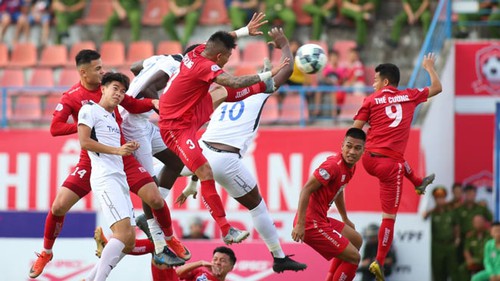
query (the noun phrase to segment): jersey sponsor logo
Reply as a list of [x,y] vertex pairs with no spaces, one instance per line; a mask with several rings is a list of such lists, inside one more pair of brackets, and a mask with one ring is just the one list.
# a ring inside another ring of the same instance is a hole
[[61,111],[63,108],[63,104],[59,103],[58,103],[55,109],[57,111]]
[[212,65],[211,68],[212,71],[215,72],[221,69],[218,65]]
[[325,180],[329,180],[331,176],[330,175],[325,169],[321,168],[318,171],[320,176]]
[[109,124],[107,127],[109,132],[111,132],[115,133],[120,134],[120,131],[118,127],[109,126]]

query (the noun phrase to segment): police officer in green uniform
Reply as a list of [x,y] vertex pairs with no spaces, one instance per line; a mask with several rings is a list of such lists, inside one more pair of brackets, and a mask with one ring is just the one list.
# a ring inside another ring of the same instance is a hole
[[76,20],[82,17],[84,10],[86,5],[85,0],[54,0],[52,4],[52,8],[54,12],[56,21],[55,22],[55,26],[57,34],[56,40],[56,44],[61,44],[63,37],[67,37],[70,35],[68,33],[70,26],[74,24]]
[[127,19],[131,27],[131,41],[137,41],[140,39],[141,27],[141,19],[142,17],[141,4],[140,0],[112,0],[114,11],[111,17],[107,21],[104,27],[104,36],[103,40],[106,41],[112,40],[111,39],[114,28],[123,20]]
[[458,267],[456,250],[456,246],[458,243],[459,233],[457,216],[451,205],[447,204],[446,201],[447,192],[445,188],[441,186],[437,186],[432,192],[435,202],[435,208],[428,212],[425,216],[425,218],[430,217],[431,223],[431,262],[433,278],[434,281],[447,281],[450,276],[452,281],[457,281],[457,275]]
[[465,22],[472,21],[480,21],[484,19],[490,24],[489,28],[491,37],[500,38],[500,30],[499,25],[494,23],[500,20],[500,3],[498,0],[494,1],[490,0],[486,1],[479,1],[479,12],[477,13],[458,14],[458,23],[457,21],[458,31],[456,37],[460,38],[464,38],[468,36],[468,30]]
[[[169,13],[164,17],[162,21],[162,25],[165,30],[168,34],[171,40],[178,41],[180,42],[182,46],[186,46],[197,24],[200,17],[203,1],[199,0],[169,0]],[[179,19],[184,19],[184,34],[181,39],[177,34],[176,27],[176,21]]]
[[306,12],[312,16],[312,35],[311,40],[320,40],[321,36],[326,20],[330,18],[334,13],[333,9],[335,5],[336,0],[315,0],[310,3],[303,4],[302,9]]
[[497,221],[493,223],[490,230],[490,234],[492,239],[487,242],[484,249],[484,255],[483,264],[485,268],[484,270],[479,272],[473,276],[471,281],[500,281],[500,222]]
[[356,29],[356,40],[359,47],[363,47],[365,45],[367,34],[367,21],[373,19],[375,10],[377,8],[378,0],[344,0],[342,4],[341,15],[342,15],[355,21]]
[[294,12],[292,9],[293,0],[264,0],[260,9],[265,11],[266,18],[269,22],[265,25],[261,27],[261,29],[266,37],[268,41],[272,41],[268,34],[268,32],[273,24],[273,20],[279,19],[283,21],[283,29],[285,34],[287,38],[294,38],[294,33],[296,25],[296,17]]
[[483,261],[484,255],[484,249],[485,245],[491,238],[488,227],[488,223],[485,217],[481,214],[478,214],[473,217],[473,230],[468,233],[465,240],[464,247],[464,253],[465,263],[461,264],[459,269],[461,281],[469,281],[472,274],[476,273],[484,269]]
[[395,19],[395,21],[388,44],[393,47],[397,47],[400,37],[401,32],[403,27],[408,24],[413,25],[420,21],[422,25],[424,33],[424,37],[428,30],[431,22],[431,14],[429,8],[429,0],[402,0],[403,4],[403,10]]

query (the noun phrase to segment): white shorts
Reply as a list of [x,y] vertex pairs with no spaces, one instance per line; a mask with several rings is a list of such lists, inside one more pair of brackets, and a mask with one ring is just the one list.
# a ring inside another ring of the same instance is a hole
[[134,153],[135,157],[141,165],[147,170],[150,175],[155,175],[154,171],[153,162],[153,155],[154,155],[168,148],[163,141],[158,127],[150,122],[147,122],[147,127],[139,129],[139,134],[132,134],[123,130],[124,137],[128,141],[134,140],[140,143],[140,147]]
[[125,176],[121,175],[111,175],[107,177],[99,179],[91,179],[91,185],[93,194],[98,200],[106,222],[109,228],[110,227],[117,222],[126,218],[129,218],[131,226],[135,226],[135,217],[131,200],[130,193]]
[[215,181],[217,181],[228,193],[232,198],[238,198],[248,193],[256,187],[257,182],[248,170],[243,164],[238,154],[234,153],[218,152],[211,150],[201,141],[199,143],[203,150],[203,154],[206,158],[212,169]]

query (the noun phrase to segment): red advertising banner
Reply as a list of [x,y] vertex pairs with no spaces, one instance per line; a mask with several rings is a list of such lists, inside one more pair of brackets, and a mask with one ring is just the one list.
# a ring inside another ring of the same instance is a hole
[[500,62],[498,58],[500,57],[500,43],[498,42],[464,43],[460,42],[455,44],[455,60],[456,64],[455,81],[455,90],[457,96],[500,96]]
[[[0,210],[48,210],[54,198],[58,187],[72,170],[78,159],[80,147],[77,136],[53,137],[46,130],[10,130],[0,132]],[[301,188],[316,167],[334,151],[340,151],[345,129],[287,129],[260,129],[254,145],[243,159],[247,166],[256,176],[261,193],[271,212],[295,212]],[[359,162],[356,174],[346,190],[347,209],[351,211],[380,211],[378,181],[367,174]],[[406,156],[407,160],[419,175],[424,171],[422,155],[420,151],[420,141],[419,130],[413,130],[410,135]],[[405,187],[399,212],[416,212],[420,198],[413,192],[412,184],[405,179]],[[82,202],[75,206],[75,210],[95,210],[91,199],[88,195]],[[173,198],[177,197],[186,183],[186,179],[179,179],[174,187]],[[170,203],[172,209],[183,210],[191,210],[204,209],[201,204],[194,206],[186,204],[180,208]],[[237,209],[242,207],[233,205],[222,190],[221,196],[228,209]],[[140,202],[134,197],[135,207],[141,207]]]

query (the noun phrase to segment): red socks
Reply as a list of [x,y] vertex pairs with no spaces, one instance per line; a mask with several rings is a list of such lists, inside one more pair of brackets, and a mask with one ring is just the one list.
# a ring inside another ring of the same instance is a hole
[[224,87],[227,91],[227,96],[225,101],[228,102],[233,102],[242,100],[252,95],[261,93],[265,91],[266,87],[265,83],[261,81],[261,82],[255,84],[245,88],[240,88],[236,89],[228,87]]
[[153,214],[165,235],[166,236],[172,236],[173,232],[171,222],[171,218],[169,210],[167,205],[165,201],[164,204],[162,208],[156,210],[152,209]]
[[378,246],[376,259],[381,267],[383,267],[386,257],[391,247],[393,239],[394,233],[394,227],[395,221],[394,219],[384,218],[380,227],[378,235]]
[[348,263],[344,261],[342,261],[338,268],[333,276],[333,280],[338,281],[336,280],[348,281],[352,281],[355,277],[358,266],[357,264]]
[[59,235],[62,229],[65,216],[54,216],[50,210],[46,218],[44,233],[44,248],[47,249],[52,249],[56,239]]
[[337,258],[333,258],[331,262],[330,268],[329,270],[326,278],[325,281],[332,281],[334,280],[333,277],[336,271],[342,262],[343,261]]
[[423,179],[419,177],[413,172],[411,168],[407,162],[406,161],[404,165],[405,167],[405,177],[409,179],[415,187],[419,186],[423,183]]
[[135,247],[128,253],[126,254],[131,255],[142,255],[152,253],[156,252],[155,251],[155,247],[153,243],[148,239],[136,239],[135,242]]
[[229,233],[230,226],[226,219],[226,216],[221,199],[217,192],[215,188],[215,180],[207,180],[205,181],[201,181],[201,193],[203,202],[205,206],[209,211],[221,230],[224,237]]

